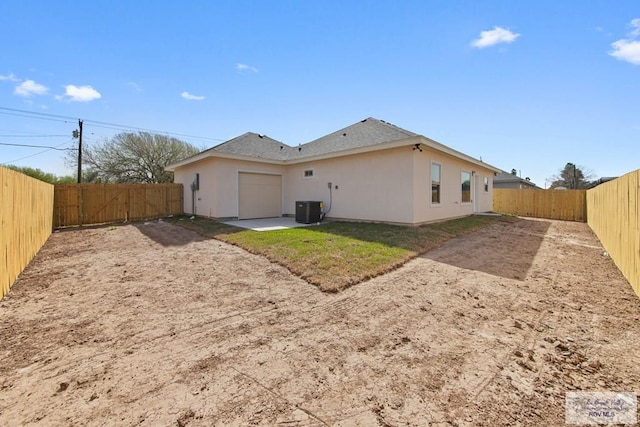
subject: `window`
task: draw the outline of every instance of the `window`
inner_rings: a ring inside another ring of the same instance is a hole
[[[431,204],[439,204],[441,200],[441,168],[440,164],[432,163],[431,166],[431,179],[432,183],[431,194]]]
[[[471,173],[466,171],[461,171],[461,177],[462,203],[467,203],[471,202]]]
[[[486,175],[484,178],[484,191],[487,192],[489,191],[489,179]]]
[[[308,170],[304,170],[304,178],[313,178],[314,174],[314,170],[312,169],[306,169]]]

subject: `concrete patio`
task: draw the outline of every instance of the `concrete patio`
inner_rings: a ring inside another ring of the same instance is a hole
[[[319,223],[305,224],[296,222],[294,217],[279,217],[275,218],[267,218],[243,220],[228,221],[222,222],[225,224],[237,227],[249,229],[256,231],[268,231],[279,230],[317,225]]]

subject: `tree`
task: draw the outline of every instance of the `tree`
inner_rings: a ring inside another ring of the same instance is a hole
[[[7,165],[6,167],[36,179],[52,184],[62,184],[71,183],[75,182],[75,178],[71,176],[57,176],[51,173],[44,172],[41,169],[28,167],[22,167],[11,165]]]
[[[172,137],[146,132],[120,133],[111,138],[93,146],[85,146],[83,152],[83,181],[88,182],[146,183],[165,183],[173,181],[173,173],[165,171],[165,167],[170,164],[175,163],[199,152],[197,148],[183,141]],[[69,154],[67,158],[68,162],[77,164],[76,154]]]
[[[569,189],[584,189],[588,188],[590,183],[594,176],[594,173],[584,167],[576,165],[572,163],[567,163],[564,168],[560,170],[558,174],[551,177],[552,182],[549,188],[552,189],[559,187],[563,187]]]

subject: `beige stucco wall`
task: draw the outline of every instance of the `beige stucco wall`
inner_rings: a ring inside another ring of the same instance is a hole
[[[285,166],[281,165],[231,159],[209,158],[176,169],[174,175],[174,182],[184,184],[184,212],[192,214],[192,193],[190,187],[196,173],[200,173],[200,189],[196,193],[196,215],[218,218],[238,217],[238,173],[242,172],[274,174],[283,176],[283,185],[286,189]]]
[[[175,182],[185,185],[184,213],[193,213],[190,185],[196,172],[200,174],[200,189],[196,194],[196,214],[215,218],[238,217],[238,172],[247,172],[276,174],[282,176],[282,214],[295,216],[295,201],[314,200],[324,202],[325,211],[331,207],[327,217],[335,218],[413,224],[418,224],[492,210],[493,171],[421,145],[422,152],[407,146],[295,164],[272,164],[232,159],[210,158],[179,168],[175,171]],[[441,203],[431,204],[431,166],[434,161],[441,165]],[[472,203],[461,203],[461,173],[464,169],[472,174]],[[313,178],[304,177],[304,170],[313,169]],[[330,205],[328,182],[332,182],[332,200]],[[488,178],[489,192],[484,191],[484,177]]]
[[[333,203],[327,217],[416,224],[469,215],[475,212],[492,211],[492,185],[493,171],[423,146],[421,152],[409,146],[313,162],[290,165],[287,174],[287,190],[285,194],[285,213],[294,214],[296,200],[317,200],[325,202],[325,210],[329,208],[329,192],[326,184],[331,181],[333,188]],[[431,162],[438,162],[441,166],[441,204],[431,204]],[[461,173],[464,169],[472,174],[472,203],[462,203],[461,184]],[[314,178],[304,178],[305,169],[314,169]],[[484,177],[488,180],[489,191],[484,191]]]
[[[295,214],[295,202],[305,200],[324,201],[325,211],[329,208],[329,195],[328,182],[332,182],[332,205],[327,217],[387,222],[412,223],[412,193],[413,189],[412,176],[412,151],[410,146],[392,149],[290,165],[288,166],[285,196],[285,214]],[[314,169],[314,178],[305,178],[303,172],[308,169]]]
[[[200,173],[200,190],[195,193],[196,198],[204,198],[205,204],[200,203],[196,199],[196,212],[201,215],[201,210],[205,212],[215,209],[212,202],[215,200],[215,187],[213,187],[216,159],[207,159],[178,168],[174,172],[174,183],[178,183],[183,184],[184,213],[193,214],[192,193],[190,186],[194,179],[196,173]]]
[[[416,188],[414,195],[414,223],[422,223],[440,220],[448,218],[470,215],[476,212],[487,212],[492,210],[492,185],[493,171],[446,154],[422,146],[424,152],[414,151],[414,180]],[[439,204],[432,204],[431,199],[431,169],[433,162],[441,165],[441,199]],[[462,181],[461,175],[463,171],[471,173],[471,202],[462,203]],[[488,192],[484,191],[484,177],[488,178]]]

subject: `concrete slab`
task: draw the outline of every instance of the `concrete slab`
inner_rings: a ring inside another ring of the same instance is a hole
[[[261,219],[239,220],[222,222],[225,224],[237,227],[249,229],[256,231],[269,231],[278,230],[301,227],[305,227],[318,224],[315,223],[311,224],[305,224],[296,222],[294,217],[281,217],[279,218],[267,218]]]

